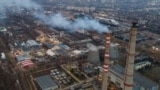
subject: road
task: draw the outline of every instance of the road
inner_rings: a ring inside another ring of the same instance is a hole
[[[69,71],[63,66],[65,65],[61,65],[61,68],[65,71],[73,78],[78,82],[82,82],[76,77]]]
[[[29,79],[26,73],[21,71],[18,72],[18,76],[22,89],[23,90],[33,90],[33,88]]]
[[[25,79],[24,73],[20,71],[18,72],[18,76],[22,89],[23,90],[29,90],[28,85]]]

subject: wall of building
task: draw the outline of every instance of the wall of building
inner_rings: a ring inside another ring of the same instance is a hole
[[[58,86],[53,86],[55,87],[52,87],[44,89],[42,90],[54,90],[58,88]]]
[[[124,86],[123,82],[124,84],[124,80],[115,74],[114,74],[110,72],[109,73],[109,77],[111,81],[111,82],[115,83],[118,87],[123,88]]]
[[[122,90],[124,89],[124,78],[121,74],[124,74],[122,73],[120,74],[120,73],[114,71],[113,72],[110,68],[108,74],[109,81],[114,82],[112,83],[116,84],[117,87],[122,88]],[[137,84],[138,83],[134,83],[134,85],[133,90],[158,90],[158,86],[155,86],[151,88],[147,88]],[[102,72],[102,70],[104,70],[100,68],[101,74]]]

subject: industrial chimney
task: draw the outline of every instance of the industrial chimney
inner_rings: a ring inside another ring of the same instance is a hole
[[[133,90],[133,80],[134,66],[135,52],[136,39],[137,29],[137,25],[136,27],[137,22],[132,22],[132,25],[130,33],[130,38],[128,50],[128,57],[127,58],[125,70],[126,70],[125,73],[124,90]]]
[[[109,31],[106,35],[105,49],[104,59],[103,72],[103,77],[102,86],[102,90],[107,90],[108,86],[108,75],[109,61],[109,57],[110,43],[111,34]]]

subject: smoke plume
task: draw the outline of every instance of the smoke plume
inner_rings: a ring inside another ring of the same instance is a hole
[[[30,0],[0,0],[0,5],[1,11],[5,12],[5,9],[10,7],[13,6],[18,10],[20,10],[22,8],[32,9],[35,8],[40,8],[40,6],[36,3]]]
[[[97,21],[92,19],[86,18],[88,17],[78,18],[73,21],[69,20],[67,20],[62,14],[58,13],[59,14],[50,15],[52,16],[47,16],[43,14],[36,14],[36,18],[37,17],[45,23],[45,24],[50,25],[56,27],[62,28],[70,30],[79,29],[93,30],[97,30],[99,32],[107,32],[108,30],[109,29],[105,26],[101,24]]]
[[[61,14],[60,13],[51,15],[50,16],[46,15],[43,13],[35,12],[34,16],[39,19],[43,21],[43,23],[44,23],[51,26],[56,27],[72,30],[77,29],[82,29],[93,30],[97,30],[99,32],[107,32],[108,30],[109,29],[105,26],[101,24],[97,21],[92,19],[90,19],[86,17],[82,18],[78,18],[73,21],[69,20],[68,20]],[[40,5],[36,3],[31,0],[0,0],[0,4],[1,12],[4,13],[5,13],[5,9],[11,6],[17,7],[16,8],[17,10],[21,10],[21,8],[25,8],[31,10],[37,8],[42,10],[43,12],[43,8]]]

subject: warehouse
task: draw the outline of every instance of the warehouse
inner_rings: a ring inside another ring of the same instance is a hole
[[[58,88],[58,86],[49,75],[43,75],[45,76],[40,76],[35,78],[36,82],[37,82],[39,87],[40,87],[40,90],[54,90]]]

